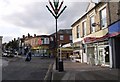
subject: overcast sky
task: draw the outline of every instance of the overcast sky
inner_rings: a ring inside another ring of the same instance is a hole
[[[7,41],[14,39],[12,38],[22,37],[22,35],[27,35],[29,32],[32,35],[36,34],[39,35],[46,34],[50,34],[55,32],[55,20],[54,18],[48,10],[47,11],[46,5],[50,6],[48,2],[48,0],[0,0],[0,36],[3,36],[3,42],[9,42]],[[87,7],[88,3],[90,0],[72,0],[64,0],[64,4],[63,4],[62,8],[66,5],[67,7],[63,13],[61,15],[58,20],[58,30],[61,29],[70,29],[72,24],[84,13]],[[60,1],[62,0],[58,0]]]

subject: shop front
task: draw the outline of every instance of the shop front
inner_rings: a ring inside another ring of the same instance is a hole
[[[73,55],[77,57],[77,59],[80,59],[80,62],[83,63],[87,63],[87,56],[85,50],[85,43],[84,45],[82,41],[78,42],[77,42],[73,44],[74,46],[74,48]]]
[[[109,26],[109,32],[110,40],[109,38],[110,50],[110,61],[111,59],[110,66],[112,68],[120,68],[120,20],[114,23]]]
[[[105,36],[97,38],[92,38],[94,37],[87,39],[89,38],[85,39],[86,47],[87,59],[87,63],[93,65],[105,66],[109,66],[110,65],[109,61],[110,62],[109,58],[110,60],[109,55],[109,50],[108,37],[107,36],[109,35],[105,35]]]
[[[35,56],[48,57],[50,54],[49,47],[47,46],[37,46],[32,48],[32,52],[34,53],[34,57]]]

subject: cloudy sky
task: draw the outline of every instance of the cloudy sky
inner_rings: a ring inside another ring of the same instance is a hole
[[[0,0],[0,36],[3,36],[3,42],[9,42],[7,41],[14,39],[12,38],[22,37],[22,35],[27,35],[29,32],[32,35],[36,34],[39,35],[46,34],[50,34],[54,32],[55,32],[55,22],[54,18],[48,10],[47,11],[46,5],[50,6],[48,2],[48,0]],[[88,3],[90,0],[71,0],[64,0],[64,4],[63,4],[62,8],[66,5],[67,7],[63,13],[61,15],[58,20],[58,29],[70,29],[72,24],[84,13],[87,7]],[[62,0],[58,0],[60,1]]]

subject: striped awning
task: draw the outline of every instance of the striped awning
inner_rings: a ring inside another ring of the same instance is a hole
[[[88,37],[84,38],[84,42],[87,43],[97,42],[100,41],[108,39],[110,36],[111,35],[107,33],[107,34],[101,37]]]

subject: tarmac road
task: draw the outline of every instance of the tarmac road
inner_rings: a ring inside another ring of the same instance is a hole
[[[3,82],[5,80],[43,80],[45,76],[47,71],[50,64],[54,62],[54,59],[45,58],[41,59],[40,57],[32,57],[32,60],[29,62],[25,62],[25,58],[24,57],[22,58],[15,59],[15,61],[8,62],[10,63],[6,66],[2,68],[2,78]],[[14,58],[13,59],[14,61]]]

